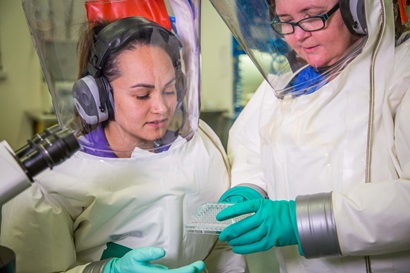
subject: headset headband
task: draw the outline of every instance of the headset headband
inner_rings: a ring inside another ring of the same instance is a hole
[[[120,49],[131,41],[142,35],[153,31],[154,30],[158,30],[164,39],[169,45],[171,49],[175,48],[176,50],[175,55],[179,57],[180,42],[171,31],[143,17],[138,17],[129,17],[117,20],[104,27],[97,35],[97,41],[91,51],[89,62],[87,67],[88,73],[94,77],[100,77],[108,57],[114,52]],[[172,60],[174,61],[175,56],[171,56]]]

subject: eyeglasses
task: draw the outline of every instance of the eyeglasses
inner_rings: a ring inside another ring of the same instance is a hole
[[[294,33],[295,29],[295,26],[299,26],[303,30],[307,32],[312,32],[320,30],[325,27],[325,23],[330,17],[339,7],[339,2],[330,10],[324,14],[309,17],[301,20],[297,22],[281,22],[277,17],[272,20],[271,25],[275,32],[281,35],[286,35]]]

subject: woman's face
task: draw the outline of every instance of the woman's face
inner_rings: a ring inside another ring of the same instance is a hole
[[[125,51],[119,55],[117,59],[120,76],[111,82],[111,86],[113,90],[115,120],[110,121],[106,129],[106,135],[109,142],[113,147],[121,147],[127,149],[137,146],[141,148],[151,148],[154,141],[163,137],[169,126],[175,112],[177,101],[177,93],[175,81],[175,70],[169,55],[160,47],[144,45],[140,45],[133,49]]]
[[[296,25],[294,33],[283,36],[287,43],[295,50],[297,54],[308,62],[312,67],[321,67],[330,66],[342,58],[346,51],[358,38],[350,33],[344,23],[339,8],[325,23],[325,28],[314,32],[308,32],[304,31]],[[334,0],[330,1],[324,0],[276,0],[276,14],[281,22],[297,22],[302,19],[313,16],[326,13],[338,2]]]

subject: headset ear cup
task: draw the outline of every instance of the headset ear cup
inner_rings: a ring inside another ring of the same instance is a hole
[[[105,110],[108,114],[108,119],[113,120],[114,118],[114,104],[112,90],[111,85],[110,85],[108,80],[104,77],[100,77],[96,79],[95,79],[98,89],[100,93],[100,97],[104,103],[105,109]]]
[[[108,113],[105,109],[104,110],[105,106],[101,107],[100,91],[97,84],[95,79],[92,76],[88,75],[74,82],[73,87],[73,98],[74,104],[80,116],[86,123],[90,125],[94,125],[102,122],[108,119]]]
[[[364,0],[339,0],[339,5],[341,14],[345,24],[351,33],[355,35],[367,35],[367,25],[366,20]]]

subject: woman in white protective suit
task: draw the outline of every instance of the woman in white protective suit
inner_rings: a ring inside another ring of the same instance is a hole
[[[244,257],[232,252],[228,245],[220,243],[215,235],[199,235],[185,232],[184,226],[197,207],[207,202],[216,202],[221,194],[229,188],[229,176],[223,148],[215,133],[205,124],[194,119],[199,103],[186,104],[191,92],[198,92],[196,50],[189,64],[180,57],[184,49],[183,29],[178,30],[180,41],[171,29],[169,18],[163,3],[156,0],[151,3],[144,1],[113,1],[117,11],[124,12],[111,18],[115,11],[108,9],[108,15],[99,5],[110,5],[108,1],[86,2],[89,26],[80,38],[80,79],[73,84],[73,101],[76,111],[68,125],[76,130],[82,149],[63,164],[38,176],[32,187],[4,206],[1,233],[1,243],[16,251],[17,272],[64,272],[149,273],[172,272],[179,273],[212,272],[228,273],[247,272]],[[24,2],[25,14],[31,14],[31,8],[40,7],[37,1]],[[50,79],[53,75],[44,58],[42,67]],[[141,5],[150,5],[149,11],[156,14],[140,14]],[[38,43],[43,37],[30,25]],[[186,7],[197,8],[198,3],[190,1]],[[175,18],[183,18],[184,13],[177,9]],[[39,57],[47,54],[39,44]],[[39,23],[37,18],[29,18],[29,22]],[[185,21],[185,29],[191,26]],[[178,0],[179,7],[184,2]]]
[[[222,195],[221,202],[238,203],[225,209],[216,216],[219,221],[246,213],[254,214],[225,228],[219,236],[220,240],[228,242],[236,253],[246,254],[275,248],[281,272],[410,272],[410,122],[410,41],[406,33],[395,42],[395,15],[405,19],[405,6],[400,6],[401,13],[394,14],[394,6],[391,0],[324,1],[320,0],[232,1],[214,0],[213,4],[243,47],[266,78],[229,131],[228,157],[231,161],[233,187]],[[276,56],[272,63],[262,58],[267,56]],[[251,22],[253,16],[259,20]]]

